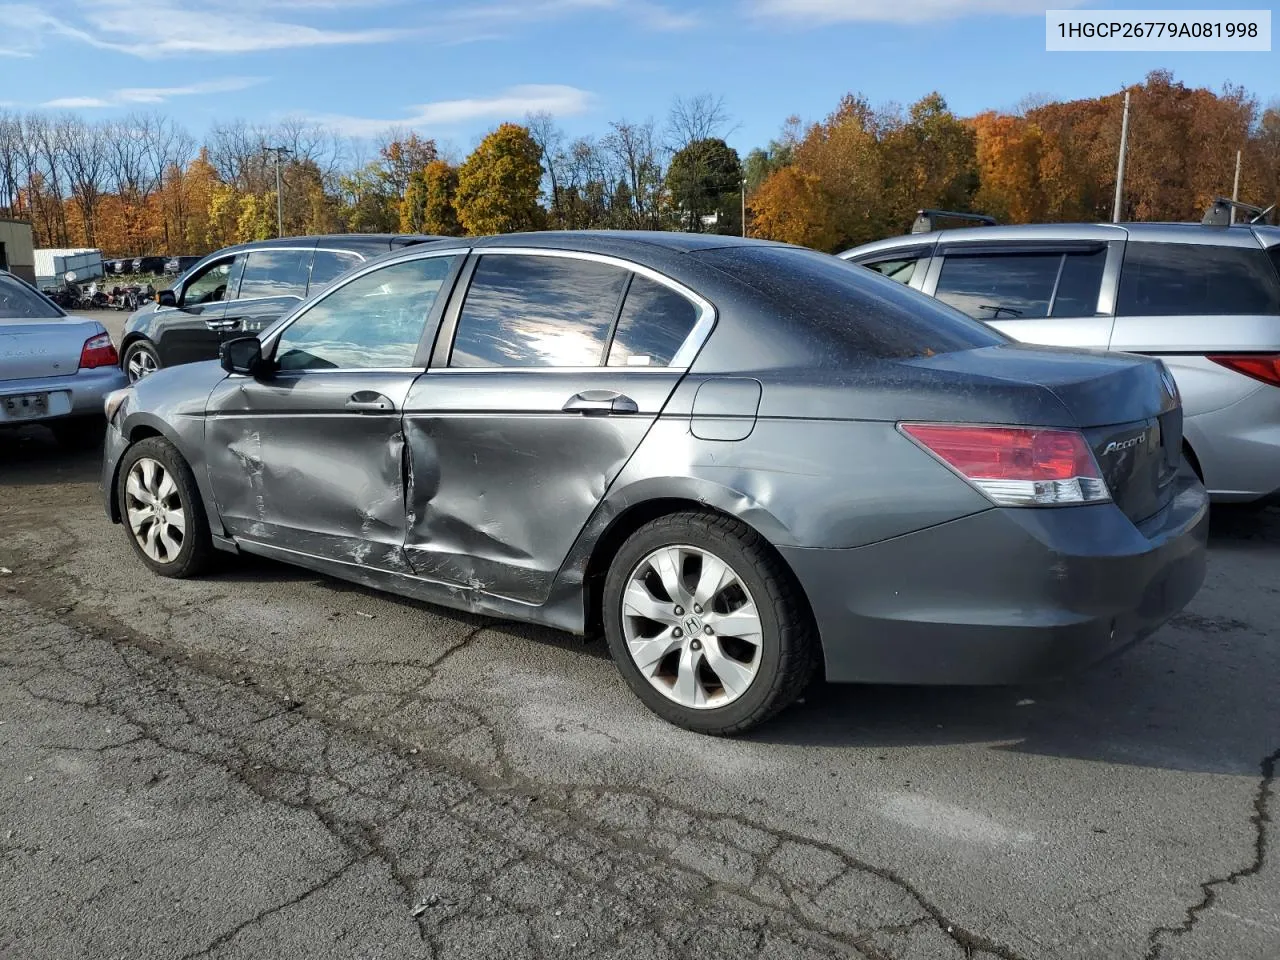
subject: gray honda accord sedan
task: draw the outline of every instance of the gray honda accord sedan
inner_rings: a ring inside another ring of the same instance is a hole
[[[971,684],[1052,678],[1098,660],[1154,630],[1191,600],[1204,578],[1207,494],[1181,457],[1182,413],[1175,386],[1158,359],[1024,346],[924,295],[837,259],[786,245],[705,235],[555,232],[446,241],[389,254],[362,266],[255,337],[229,341],[220,360],[162,370],[111,396],[103,478],[106,506],[144,564],[165,577],[203,571],[216,550],[257,554],[433,603],[604,637],[623,677],[643,702],[672,723],[711,734],[741,733],[791,703],[819,669],[832,682]]]

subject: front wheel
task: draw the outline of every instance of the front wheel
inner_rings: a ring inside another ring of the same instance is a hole
[[[158,355],[154,347],[145,340],[137,340],[126,349],[122,364],[130,383],[134,383],[153,373],[161,367]]]
[[[758,533],[731,518],[709,513],[691,512],[666,515],[644,526],[626,541],[611,564],[604,586],[604,627],[612,657],[631,688],[651,710],[675,725],[706,734],[727,735],[745,732],[791,704],[805,688],[816,667],[818,639],[808,607],[794,578]]]
[[[176,578],[194,576],[208,567],[212,556],[212,539],[199,491],[190,468],[174,446],[162,437],[151,437],[131,446],[121,459],[117,493],[119,511],[133,548],[146,565],[162,576]]]

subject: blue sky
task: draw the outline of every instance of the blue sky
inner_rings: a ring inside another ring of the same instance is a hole
[[[960,114],[1013,106],[1030,93],[1061,99],[1109,93],[1163,66],[1184,83],[1218,89],[1226,82],[1241,84],[1266,102],[1280,97],[1280,53],[1045,53],[1043,3],[1015,0],[478,0],[42,0],[26,4],[0,0],[0,104],[12,108],[74,109],[85,115],[107,117],[133,110],[160,110],[182,119],[197,135],[217,120],[270,121],[287,115],[315,118],[356,136],[371,136],[392,125],[409,126],[465,152],[496,123],[539,109],[552,112],[571,135],[604,131],[610,119],[663,119],[674,96],[707,92],[722,96],[736,126],[727,139],[743,152],[775,135],[788,114],[820,120],[845,92],[862,92],[875,103],[907,103],[936,88]],[[1140,8],[1153,4],[1092,1],[1074,6]]]

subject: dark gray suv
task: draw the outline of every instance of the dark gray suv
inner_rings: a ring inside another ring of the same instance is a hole
[[[441,238],[423,235],[352,234],[281,238],[228,247],[204,257],[127,321],[121,344],[121,364],[132,383],[162,367],[216,358],[221,344],[230,338],[260,332],[312,293],[318,292],[351,268],[386,252]]]

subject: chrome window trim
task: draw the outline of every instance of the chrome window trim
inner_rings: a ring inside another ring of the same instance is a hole
[[[479,370],[510,371],[582,372],[595,370],[612,372],[645,370],[656,371],[687,370],[714,328],[717,318],[717,308],[702,296],[678,281],[654,269],[616,255],[552,248],[509,246],[476,247],[474,251],[481,259],[491,254],[551,257],[582,260],[613,266],[642,276],[667,287],[693,304],[699,313],[693,327],[667,365],[651,367],[621,365],[609,366],[604,363],[593,366],[571,367],[519,366],[457,367],[448,366],[432,370],[454,370],[472,372]],[[462,317],[460,313],[453,332],[455,341]],[[469,287],[463,294],[462,308],[465,309]],[[450,358],[454,347],[450,344]]]
[[[270,333],[266,339],[261,340],[263,356],[267,354],[269,349],[273,349],[281,336],[287,329],[317,306],[352,282],[377,270],[411,261],[447,256],[455,256],[465,255],[471,248],[463,248],[416,250],[409,248],[412,253],[386,260],[367,261],[353,273],[345,277],[335,284],[325,288],[314,301],[303,301],[300,309],[295,308],[296,312],[284,319],[277,328]],[[364,370],[372,368],[329,368],[327,372],[350,372],[354,370]],[[421,370],[426,368],[413,367],[404,369]]]

